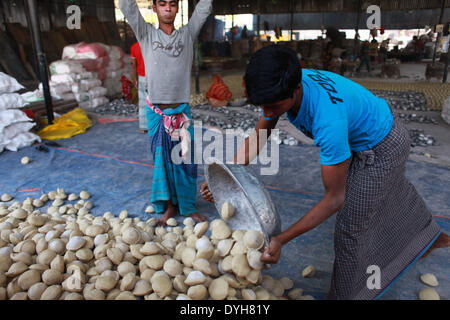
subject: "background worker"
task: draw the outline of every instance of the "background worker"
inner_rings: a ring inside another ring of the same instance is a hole
[[[378,63],[379,45],[378,41],[375,39],[373,39],[370,44],[369,47],[369,53],[370,63],[373,65]]]
[[[132,45],[131,49],[131,53],[133,65],[132,81],[136,88],[138,88],[138,94],[139,100],[138,104],[139,108],[139,132],[144,133],[148,133],[147,124],[146,110],[147,84],[145,74],[145,66],[143,57],[139,42],[137,42]]]
[[[370,46],[368,41],[364,41],[364,42],[361,47],[360,52],[360,59],[361,61],[359,67],[357,68],[357,72],[360,72],[364,64],[366,66],[369,73],[370,73],[371,69],[369,57],[369,54]]]

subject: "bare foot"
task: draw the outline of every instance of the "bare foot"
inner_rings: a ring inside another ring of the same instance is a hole
[[[429,255],[434,249],[439,248],[443,248],[450,247],[450,236],[444,233],[441,233],[437,239],[432,245],[425,253],[420,259],[421,260]]]
[[[207,218],[203,215],[202,215],[197,212],[195,213],[194,213],[190,215],[187,216],[190,217],[194,220],[194,221],[198,223],[201,222],[207,221]]]
[[[175,206],[169,202],[168,207],[164,213],[163,217],[161,217],[158,221],[158,225],[161,226],[166,226],[166,223],[168,219],[173,217],[176,216],[177,211]]]
[[[141,132],[140,133],[144,134],[148,133],[148,130],[142,129],[141,129],[137,131]]]

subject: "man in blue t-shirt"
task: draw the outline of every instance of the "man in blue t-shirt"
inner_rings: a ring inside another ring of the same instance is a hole
[[[255,142],[257,146],[256,150],[261,150],[266,141],[261,141],[259,132],[264,129],[269,131],[276,127],[279,117],[286,112],[289,120],[293,125],[315,141],[320,150],[321,173],[325,192],[322,200],[294,224],[278,235],[272,237],[261,258],[264,263],[277,263],[281,254],[281,249],[284,244],[316,227],[337,212],[334,240],[335,259],[328,299],[376,299],[382,296],[391,286],[413,263],[429,254],[434,248],[450,247],[450,237],[440,231],[424,201],[405,177],[405,163],[409,156],[410,144],[408,132],[402,123],[392,113],[386,101],[375,96],[365,88],[339,75],[325,71],[301,69],[297,56],[292,49],[276,45],[266,47],[256,52],[248,64],[245,79],[246,92],[250,102],[263,108],[263,114],[256,126],[255,135],[247,139],[236,155],[234,160],[245,158],[245,166],[252,161],[250,143]],[[372,290],[367,285],[368,278],[367,269],[377,265],[381,271],[380,287]],[[206,201],[214,201],[206,183],[201,188],[202,195]]]
[[[386,101],[377,97],[358,84],[336,74],[326,71],[303,69],[301,84],[303,88],[303,95],[300,105],[288,111],[287,115],[290,122],[307,136],[314,139],[316,144],[320,149],[321,165],[336,165],[350,158],[352,152],[357,152],[371,149],[385,138],[391,130],[394,118]],[[268,107],[263,116],[266,120],[275,122],[276,118],[268,118],[268,113],[272,116],[277,114],[281,111],[275,106],[275,111]]]

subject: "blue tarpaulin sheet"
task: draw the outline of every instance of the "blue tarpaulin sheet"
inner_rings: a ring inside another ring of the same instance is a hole
[[[75,136],[70,139],[59,140],[60,147],[49,147],[49,153],[39,151],[33,146],[22,149],[17,152],[3,152],[0,156],[0,194],[8,193],[14,196],[16,201],[22,201],[29,197],[37,198],[43,193],[47,193],[59,187],[64,188],[67,194],[87,190],[91,195],[94,206],[91,211],[95,215],[102,215],[109,210],[117,216],[125,208],[132,217],[139,217],[145,220],[153,216],[143,212],[150,203],[153,167],[148,136],[138,133],[137,122],[114,122],[107,124],[96,124],[84,134]],[[283,230],[298,220],[321,199],[323,192],[320,170],[318,149],[312,146],[282,146],[280,148],[280,164],[278,174],[271,176],[260,176],[260,165],[249,165],[248,170],[261,180],[269,192],[281,217]],[[335,218],[332,217],[315,229],[295,239],[283,247],[282,257],[277,265],[263,272],[277,278],[286,276],[294,280],[295,287],[303,288],[306,293],[320,299],[324,298],[329,288],[334,257],[333,240]],[[450,233],[450,168],[436,165],[407,161],[407,176],[424,198],[444,232]],[[434,273],[441,284],[436,289],[442,299],[450,299],[450,272],[448,267],[449,249],[436,249],[429,257],[416,263],[381,299],[417,299],[419,290],[426,286],[418,279],[422,273]],[[220,217],[213,205],[204,201],[198,192],[197,201],[199,212],[206,215],[209,221]],[[314,265],[318,271],[315,277],[306,279],[302,277],[301,272],[307,265]],[[204,180],[203,166],[199,165],[198,188]],[[20,158],[27,156],[33,161],[27,165],[21,165]],[[177,219],[180,224],[183,218],[178,215]]]

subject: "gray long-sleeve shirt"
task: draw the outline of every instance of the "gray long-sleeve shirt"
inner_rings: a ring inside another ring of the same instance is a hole
[[[199,33],[201,28],[212,10],[212,0],[200,0],[196,7],[188,24],[177,30],[174,30],[170,36],[160,29],[157,29],[150,23],[145,22],[139,10],[135,0],[119,0],[119,7],[131,26],[141,47],[145,65],[147,86],[150,103],[158,104],[189,103],[190,99],[191,79],[191,74],[193,58],[193,44]]]

